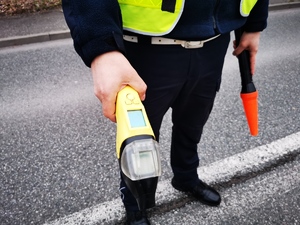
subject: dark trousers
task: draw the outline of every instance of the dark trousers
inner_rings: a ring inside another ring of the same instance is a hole
[[[125,44],[127,55],[126,55],[132,65],[147,85],[146,100],[143,102],[153,130],[157,140],[159,140],[159,132],[163,117],[170,107],[172,108],[172,120],[171,165],[176,181],[188,186],[195,185],[198,180],[197,168],[199,165],[199,159],[197,149],[197,145],[200,140],[204,126],[211,112],[216,94],[220,87],[222,70],[225,56],[230,38],[230,34],[226,34],[204,44],[204,47],[195,49],[186,49],[179,45],[160,45],[142,44],[127,42]],[[130,210],[138,210],[137,205],[134,199],[121,177],[121,182],[120,189],[123,202],[126,208]]]

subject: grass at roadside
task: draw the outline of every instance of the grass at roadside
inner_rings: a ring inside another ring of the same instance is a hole
[[[0,15],[12,15],[26,13],[36,12],[56,8],[61,6],[61,0],[0,0]]]

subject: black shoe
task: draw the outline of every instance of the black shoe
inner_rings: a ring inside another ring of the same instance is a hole
[[[127,218],[126,219],[126,225],[150,225],[150,223],[147,217],[147,215],[145,211],[126,211]]]
[[[211,206],[218,206],[221,202],[221,197],[219,193],[214,189],[200,180],[198,184],[192,187],[187,187],[181,186],[181,184],[175,181],[174,178],[173,178],[171,182],[172,186],[176,189],[180,191],[191,193],[194,197],[202,203]]]

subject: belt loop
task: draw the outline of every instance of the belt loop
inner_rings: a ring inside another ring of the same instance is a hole
[[[138,43],[141,44],[145,44],[150,45],[151,43],[151,41],[152,37],[150,36],[142,35],[138,35],[137,37],[138,39]]]

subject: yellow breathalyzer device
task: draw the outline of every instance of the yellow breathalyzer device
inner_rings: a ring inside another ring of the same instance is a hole
[[[117,158],[121,160],[121,166],[123,163],[124,170],[123,172],[133,180],[142,179],[153,176],[160,176],[161,172],[160,165],[160,159],[158,150],[158,146],[144,107],[137,92],[129,86],[127,86],[118,93],[116,107],[117,131],[117,142],[116,144]]]
[[[116,117],[117,125],[116,148],[117,157],[119,161],[122,176],[126,184],[136,199],[140,209],[149,208],[155,206],[155,192],[157,185],[158,178],[161,174],[161,166],[157,141],[156,140],[144,107],[137,92],[129,86],[127,86],[118,93],[116,104]]]

